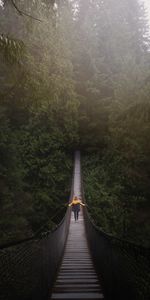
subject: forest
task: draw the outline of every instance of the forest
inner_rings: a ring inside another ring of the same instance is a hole
[[[66,204],[69,199],[73,168],[74,150],[81,150],[84,191],[89,211],[94,221],[103,231],[146,247],[150,247],[150,187],[150,34],[146,11],[143,4],[137,0],[117,0],[117,6],[115,0],[3,0],[0,7],[0,226],[1,244],[29,237],[39,230],[44,223],[49,229],[62,218],[66,209]],[[58,213],[58,221],[52,218]]]

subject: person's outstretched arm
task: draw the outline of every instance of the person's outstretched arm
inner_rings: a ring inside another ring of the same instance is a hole
[[[86,206],[84,203],[80,202],[80,203],[82,206]]]

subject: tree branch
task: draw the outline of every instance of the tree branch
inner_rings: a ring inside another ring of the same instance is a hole
[[[27,13],[22,11],[22,10],[19,9],[14,0],[11,0],[11,2],[14,7],[21,16],[23,16],[23,15],[31,18],[40,22],[44,22],[42,20],[35,17]]]

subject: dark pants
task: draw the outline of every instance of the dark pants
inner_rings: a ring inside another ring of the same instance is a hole
[[[74,210],[74,215],[75,221],[78,220],[79,212],[79,210]]]
[[[74,213],[75,222],[77,220],[78,220],[79,213],[80,209],[80,204],[78,203],[74,205],[73,205],[72,209]]]

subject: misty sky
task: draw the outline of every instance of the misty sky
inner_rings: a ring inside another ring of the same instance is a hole
[[[150,22],[150,0],[141,0],[143,1],[148,14],[149,24]]]
[[[147,10],[149,21],[149,25],[150,23],[150,0],[139,0],[145,4],[145,7]],[[0,4],[2,7],[3,1],[3,0],[0,0]]]
[[[149,12],[150,15],[150,1],[148,0],[144,0],[146,6]]]

